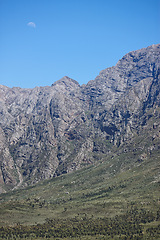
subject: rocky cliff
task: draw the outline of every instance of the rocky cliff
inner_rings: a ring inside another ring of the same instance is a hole
[[[56,82],[52,86],[38,87],[32,89],[10,88],[0,85],[0,187],[0,192],[36,183],[41,180],[46,179],[76,170],[89,164],[93,164],[103,159],[113,152],[126,142],[131,141],[141,130],[145,128],[149,131],[147,124],[152,115],[158,116],[152,126],[157,128],[156,143],[160,147],[160,113],[159,109],[160,105],[160,44],[126,54],[114,67],[102,70],[95,80],[89,81],[87,85],[80,86],[76,81],[68,77],[64,77]]]

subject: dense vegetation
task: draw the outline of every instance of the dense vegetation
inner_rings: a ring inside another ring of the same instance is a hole
[[[77,216],[71,219],[46,219],[46,222],[44,224],[40,224],[29,226],[25,226],[18,224],[17,226],[7,227],[0,227],[0,239],[16,239],[29,238],[34,239],[41,238],[45,239],[54,238],[76,238],[82,236],[95,237],[95,235],[97,239],[136,239],[134,240],[143,239],[158,239],[160,232],[160,224],[158,225],[160,218],[160,210],[155,213],[148,211],[144,209],[139,209],[135,206],[131,206],[131,207],[124,215],[116,216],[112,219],[104,217],[105,218],[100,218],[88,217],[87,215],[81,216]],[[154,222],[154,227],[145,228],[145,224],[151,223]]]

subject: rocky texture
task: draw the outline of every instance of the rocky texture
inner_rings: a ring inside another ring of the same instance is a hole
[[[0,85],[0,178],[1,192],[10,189],[35,183],[43,179],[47,179],[62,174],[67,173],[98,161],[104,159],[106,155],[112,154],[113,150],[134,137],[143,128],[147,126],[147,122],[151,115],[155,114],[159,117],[160,93],[160,45],[151,45],[153,46],[126,54],[114,67],[103,70],[96,79],[91,81],[86,85],[81,86],[74,80],[68,77],[64,77],[49,87],[37,87],[33,89],[10,88]],[[157,120],[154,127],[159,128],[159,121]],[[159,133],[156,137],[159,145]]]

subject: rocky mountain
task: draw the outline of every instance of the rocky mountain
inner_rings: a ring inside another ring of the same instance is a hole
[[[96,79],[88,82],[88,84],[80,86],[76,81],[65,76],[50,86],[42,87],[36,87],[32,89],[10,88],[0,85],[0,184],[0,192],[37,183],[43,179],[47,179],[82,168],[90,164],[95,164],[106,159],[110,155],[119,154],[122,145],[134,143],[137,135],[145,131],[150,135],[151,141],[146,154],[151,151],[155,151],[160,148],[160,44],[158,44],[126,54],[114,67],[108,68],[100,72]],[[154,121],[151,127],[149,120],[154,116]],[[137,157],[133,163],[137,163]],[[157,129],[152,132],[151,129]]]

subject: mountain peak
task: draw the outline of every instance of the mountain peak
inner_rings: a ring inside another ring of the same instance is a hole
[[[102,71],[96,79],[81,87],[78,82],[66,76],[52,84],[52,87],[37,87],[32,90],[11,89],[0,86],[0,163],[2,167],[0,169],[0,191],[6,188],[10,189],[17,187],[33,184],[39,181],[73,171],[102,160],[106,161],[110,153],[114,155],[115,149],[120,147],[128,142],[134,141],[132,137],[137,136],[143,128],[144,130],[148,129],[150,138],[151,146],[149,146],[149,142],[146,143],[147,148],[145,153],[149,157],[152,150],[160,149],[160,128],[158,118],[160,114],[159,101],[160,103],[160,62],[159,45],[135,51],[127,54],[113,67]],[[134,164],[138,164],[143,158],[138,152]],[[153,136],[150,135],[151,129],[153,130]],[[143,136],[146,140],[147,133]]]
[[[71,86],[76,85],[80,86],[78,82],[76,80],[69,78],[71,77],[65,76],[63,77],[52,84],[52,86],[54,86],[58,84],[61,84],[59,85],[63,84],[67,86]]]

